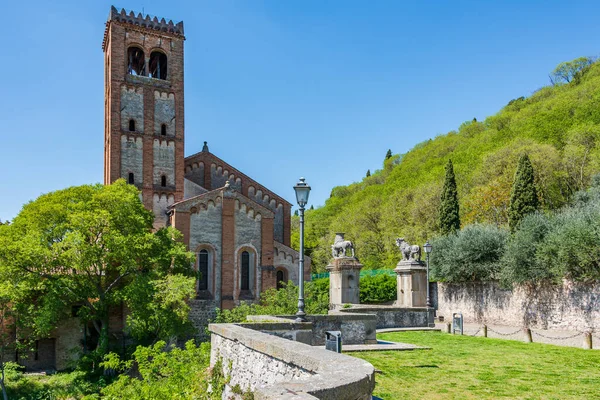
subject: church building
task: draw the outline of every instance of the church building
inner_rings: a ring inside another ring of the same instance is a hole
[[[206,141],[199,152],[185,158],[184,93],[184,22],[177,23],[111,7],[102,45],[105,56],[105,138],[104,183],[109,184],[122,177],[140,190],[143,204],[155,214],[155,229],[171,224],[183,233],[185,243],[196,255],[195,267],[198,272],[197,298],[192,305],[192,316],[199,309],[230,308],[244,301],[256,301],[263,290],[277,287],[284,281],[298,282],[298,253],[290,247],[291,203],[268,189],[210,152]],[[310,260],[306,259],[305,279],[310,279]]]

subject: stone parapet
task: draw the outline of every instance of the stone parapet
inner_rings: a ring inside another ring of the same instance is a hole
[[[376,319],[376,329],[393,328],[424,327],[430,326],[430,321],[434,320],[434,309],[423,307],[402,307],[386,305],[352,305],[351,307],[345,308],[339,308],[335,310],[336,313],[345,314],[355,314],[359,315],[370,314]]]
[[[366,400],[370,399],[375,385],[374,367],[368,362],[345,355],[310,346],[299,342],[295,342],[233,324],[210,324],[209,329],[211,334],[211,366],[221,359],[225,375],[230,376],[229,388],[237,385],[244,390],[252,390],[255,399],[297,399]]]

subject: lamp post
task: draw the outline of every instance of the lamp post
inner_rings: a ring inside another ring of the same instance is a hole
[[[304,307],[305,306],[304,299],[304,213],[305,207],[308,201],[309,195],[311,188],[305,183],[305,178],[301,177],[298,183],[294,186],[297,202],[299,206],[300,227],[299,272],[299,286],[298,307],[296,322],[306,322]]]
[[[426,304],[427,308],[431,308],[432,306],[430,297],[429,278],[429,257],[432,250],[432,245],[427,241],[424,246],[423,246],[426,253]]]

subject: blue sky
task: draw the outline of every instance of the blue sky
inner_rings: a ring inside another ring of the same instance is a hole
[[[186,35],[185,60],[186,156],[200,151],[205,139],[213,153],[294,203],[293,184],[303,175],[312,187],[310,204],[322,205],[334,186],[348,184],[381,167],[387,148],[401,154],[424,140],[457,128],[463,121],[492,115],[511,99],[528,94],[548,83],[548,74],[559,62],[599,54],[598,23],[600,1],[529,1],[310,1],[142,1],[121,2],[114,5],[184,22]],[[0,220],[13,219],[23,204],[47,192],[78,184],[103,182],[103,69],[102,36],[111,1],[5,1],[0,32],[4,46],[0,66],[2,89],[0,99],[1,167],[0,190]]]

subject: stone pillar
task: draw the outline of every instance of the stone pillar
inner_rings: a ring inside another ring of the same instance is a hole
[[[363,266],[356,257],[335,257],[326,268],[330,273],[330,304],[336,305],[347,304],[359,304],[359,287],[360,271]]]
[[[420,261],[407,261],[403,260],[398,263],[394,271],[397,273],[397,300],[395,304],[400,307],[426,307],[427,282],[426,269],[426,265]]]

